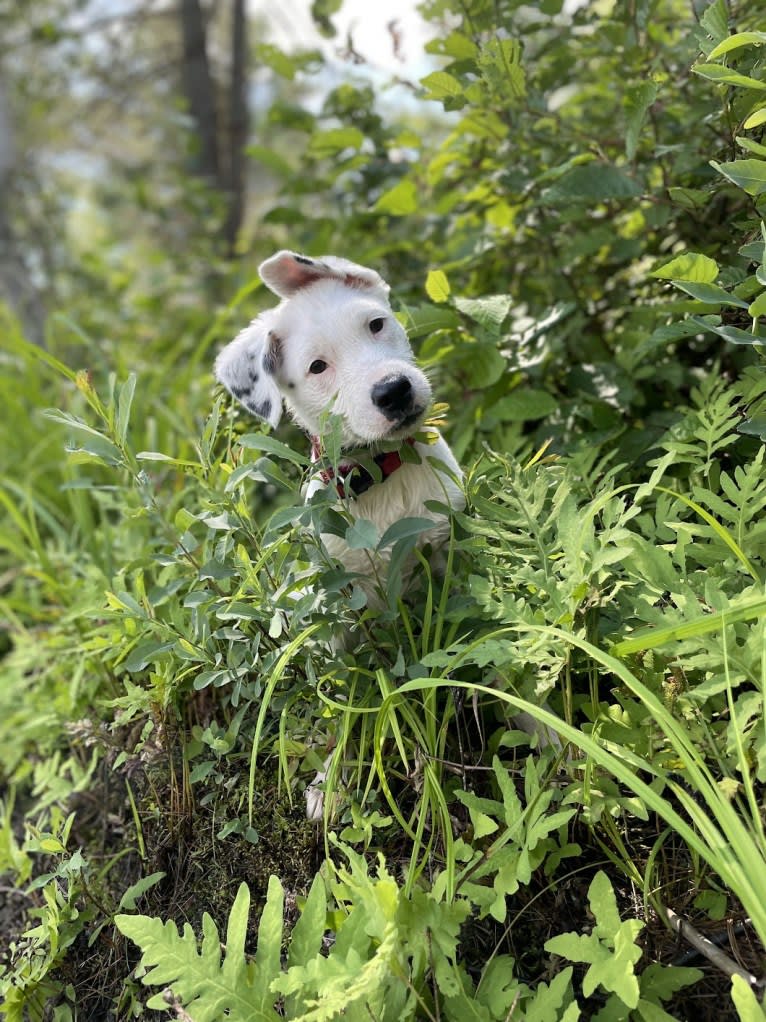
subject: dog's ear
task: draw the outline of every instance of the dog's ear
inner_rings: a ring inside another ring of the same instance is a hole
[[[253,414],[269,422],[273,429],[278,425],[282,410],[282,397],[274,375],[275,370],[281,361],[281,342],[262,319],[255,320],[221,351],[216,360],[214,368],[216,379],[241,403]]]
[[[335,256],[324,256],[319,260],[289,251],[283,250],[261,264],[258,271],[261,279],[271,291],[282,298],[289,298],[298,291],[318,281],[328,279],[337,279],[350,286],[368,290],[377,290],[387,297],[390,288],[376,271]]]

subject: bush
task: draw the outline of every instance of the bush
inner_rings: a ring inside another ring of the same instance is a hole
[[[443,576],[421,556],[415,581],[405,587],[400,568],[418,538],[408,527],[392,538],[394,570],[379,610],[322,548],[320,531],[351,527],[338,503],[303,505],[298,496],[309,453],[244,423],[211,388],[211,354],[257,286],[248,282],[216,316],[150,295],[121,319],[101,294],[90,309],[81,293],[42,351],[8,328],[2,482],[3,669],[0,726],[8,798],[1,813],[0,867],[21,895],[4,917],[9,939],[0,985],[8,1018],[145,1017],[165,1008],[196,1022],[217,1018],[659,1019],[690,1011],[754,1020],[763,1013],[748,975],[762,972],[766,925],[764,690],[766,441],[764,157],[763,36],[750,10],[713,2],[696,23],[677,2],[579,6],[425,3],[443,66],[423,80],[424,97],[445,109],[423,141],[376,114],[361,86],[345,83],[301,121],[307,136],[299,172],[283,166],[282,193],[264,215],[262,245],[340,251],[380,267],[400,297],[400,314],[450,408],[447,433],[466,468],[467,512],[455,515]],[[712,932],[738,927],[741,962],[728,995],[730,979],[686,967],[666,929],[673,912]],[[299,793],[327,760],[322,864]],[[513,724],[520,710],[558,731],[566,747],[541,748]],[[340,623],[356,636],[349,651],[332,643]],[[278,97],[269,116],[278,127],[289,115]],[[214,920],[229,917],[224,956]],[[261,913],[256,935],[249,920],[251,898]]]

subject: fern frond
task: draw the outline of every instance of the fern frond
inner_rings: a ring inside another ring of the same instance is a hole
[[[118,915],[115,919],[116,928],[140,947],[142,952],[141,965],[147,970],[142,982],[146,985],[168,987],[197,1022],[215,1022],[224,1016],[231,1022],[271,1022],[280,1018],[274,1007],[275,996],[270,992],[271,983],[280,972],[283,908],[283,888],[276,877],[270,877],[267,900],[261,919],[256,957],[249,963],[244,951],[250,900],[249,891],[245,883],[240,885],[228,920],[225,953],[223,958],[218,930],[214,921],[206,912],[203,916],[203,933],[201,948],[190,925],[186,923],[181,934],[175,923],[143,916]],[[161,993],[149,999],[146,1007],[159,1010],[167,1009],[167,1002]]]

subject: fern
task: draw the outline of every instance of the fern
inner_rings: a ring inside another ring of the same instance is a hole
[[[280,955],[282,938],[283,890],[279,881],[271,876],[267,897],[258,932],[258,948],[254,961],[248,962],[244,951],[250,900],[249,890],[244,883],[240,885],[228,919],[225,952],[223,958],[218,930],[212,918],[205,912],[202,923],[203,933],[201,948],[191,927],[188,923],[180,934],[174,922],[141,916],[119,915],[115,918],[116,927],[142,949],[141,966],[147,970],[141,982],[147,985],[169,987],[173,994],[193,1015],[195,1022],[215,1022],[225,1014],[233,1022],[271,1022],[280,1018],[274,1006],[275,997],[269,988],[280,971]],[[168,1004],[164,992],[149,999],[147,1007],[159,1010],[166,1009]]]
[[[461,839],[455,852],[467,860],[458,881],[458,889],[480,907],[482,916],[488,913],[501,923],[506,917],[506,897],[515,893],[521,885],[528,884],[534,872],[551,853],[557,859],[580,850],[578,846],[561,847],[552,835],[567,823],[574,814],[574,809],[549,811],[557,792],[548,783],[548,763],[531,756],[527,758],[524,775],[526,805],[522,805],[511,777],[496,755],[493,760],[493,770],[502,801],[480,797],[471,792],[458,790],[454,794],[469,810],[475,842],[490,835],[496,835],[489,847],[469,848]]]
[[[662,444],[666,451],[673,453],[675,463],[689,465],[693,471],[701,469],[703,474],[711,483],[716,484],[720,454],[738,440],[737,430],[741,420],[741,394],[738,386],[729,386],[714,373],[702,378],[698,386],[691,390],[692,406],[680,422],[673,426]]]
[[[636,940],[645,925],[637,919],[621,921],[611,883],[604,872],[599,871],[590,885],[588,897],[595,924],[590,934],[566,933],[547,940],[545,949],[575,962],[585,963],[589,965],[582,982],[582,992],[587,998],[600,989],[610,994],[600,1018],[635,1018],[653,1022],[673,1019],[660,1006],[660,1002],[667,999],[684,986],[697,981],[703,976],[699,970],[651,964],[639,977],[634,969],[643,954]]]

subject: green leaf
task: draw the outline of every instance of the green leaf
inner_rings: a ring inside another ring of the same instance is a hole
[[[752,113],[745,121],[743,125],[744,129],[750,129],[758,126],[765,122],[766,122],[766,106],[764,106]]]
[[[348,149],[359,150],[364,142],[364,135],[358,128],[351,126],[340,128],[313,133],[309,145],[309,153],[318,159],[336,156]]]
[[[129,887],[123,894],[118,905],[119,910],[135,911],[137,900],[150,889],[158,883],[166,876],[166,872],[156,872],[140,879]]]
[[[766,91],[766,83],[741,74],[723,65],[706,63],[693,66],[692,70],[699,75],[718,84],[722,84],[759,90]]]
[[[373,550],[377,546],[379,537],[377,529],[373,522],[363,518],[359,518],[347,529],[344,537],[346,542],[351,549],[366,549]]]
[[[312,0],[310,11],[313,19],[323,36],[331,38],[337,34],[337,31],[331,20],[332,15],[336,14],[341,8],[342,4],[342,0]]]
[[[372,208],[374,212],[385,213],[394,216],[407,216],[415,213],[418,208],[419,203],[416,185],[412,180],[405,178],[399,182],[393,187],[382,194]]]
[[[248,156],[267,167],[281,177],[287,178],[291,171],[291,167],[289,162],[284,156],[268,146],[257,144],[249,144],[246,150]]]
[[[643,1022],[675,1022],[675,1017],[667,1013],[659,1004],[654,1001],[641,997],[635,1010],[635,1016]],[[620,1013],[616,1016],[623,1019],[625,1016],[620,1006],[615,1009]],[[611,1016],[607,1015],[598,1021],[604,1022]]]
[[[741,136],[737,136],[736,141],[740,147],[749,152],[753,153],[757,156],[766,157],[766,146],[756,142],[754,140]]]
[[[259,932],[259,939],[255,962],[249,964],[243,952],[250,898],[247,884],[241,884],[231,910],[227,932],[225,958],[221,960],[221,941],[216,925],[206,912],[202,921],[203,936],[201,946],[188,922],[180,934],[174,922],[141,916],[117,915],[114,920],[118,930],[139,946],[142,952],[143,984],[163,987],[170,986],[176,996],[197,1022],[215,1022],[226,1015],[258,1022],[277,1022],[279,1016],[273,1006],[274,998],[268,988],[279,970],[282,930],[282,904],[281,885],[272,878]],[[159,993],[148,1001],[147,1007],[163,1010],[168,1004]]]
[[[563,203],[568,202],[593,202],[634,198],[642,193],[641,187],[623,172],[613,165],[593,162],[583,166],[578,166],[569,171],[543,192],[542,198],[547,202]]]
[[[599,987],[616,994],[628,1007],[635,1008],[638,1004],[640,997],[640,988],[638,979],[633,968],[642,956],[642,950],[635,942],[644,924],[636,920],[628,920],[620,924],[614,939],[614,949],[612,953],[606,948],[590,966],[583,981],[583,993],[588,997]]]
[[[750,159],[732,161],[727,163],[719,163],[715,161],[710,161],[710,165],[721,174],[740,187],[750,195],[757,196],[766,191],[766,161]]]
[[[749,315],[754,319],[755,319],[766,314],[766,292],[763,292],[751,303],[748,309]]]
[[[524,1022],[550,1022],[554,1019],[561,1020],[561,1010],[565,1002],[572,1000],[573,996],[571,981],[573,973],[573,967],[569,966],[556,975],[549,985],[542,981],[537,984],[533,998],[524,1004]]]
[[[455,299],[455,306],[462,313],[478,323],[493,334],[497,335],[512,306],[512,298],[508,295],[496,295],[478,299],[470,299],[459,297]]]
[[[443,38],[438,37],[426,44],[425,50],[430,53],[438,53],[459,60],[474,59],[477,55],[478,49],[475,43],[465,35],[457,31],[452,31]]]
[[[174,465],[180,467],[192,467],[201,468],[200,463],[188,460],[175,458],[161,452],[147,451],[141,451],[136,454],[136,459],[140,461],[151,461]]]
[[[668,1000],[684,987],[697,982],[704,978],[704,974],[701,969],[676,966],[665,966],[655,962],[649,965],[642,971],[640,980],[642,997],[653,1001],[662,1000]]]
[[[739,1022],[766,1022],[766,1011],[759,1002],[749,983],[741,975],[733,975],[732,980],[731,996],[738,1013]]]
[[[732,306],[742,308],[748,308],[748,303],[717,285],[708,283],[694,283],[690,281],[672,280],[672,284],[692,297],[708,304]]]
[[[294,80],[297,69],[295,62],[281,49],[271,43],[259,43],[255,49],[256,63],[263,64],[269,67],[282,77],[290,81]]]
[[[416,537],[434,528],[434,520],[423,517],[406,517],[396,521],[385,531],[378,544],[378,549],[383,549],[387,546],[402,539]]]
[[[715,45],[728,38],[728,6],[726,0],[714,0],[704,12],[700,19],[701,26],[712,39]]]
[[[514,974],[515,959],[508,955],[499,955],[492,958],[483,970],[476,994],[476,1001],[488,1007],[491,1019],[508,1019],[513,1014],[512,1007],[519,999],[521,984]]]
[[[628,90],[625,103],[626,111],[626,155],[628,160],[632,161],[637,150],[640,133],[646,117],[647,112],[655,101],[658,93],[658,85],[651,81],[643,83],[636,88]]]
[[[674,187],[669,187],[668,192],[669,196],[673,202],[685,209],[695,209],[707,203],[710,198],[710,193],[701,189],[696,188]]]
[[[751,32],[743,32],[732,35],[720,43],[707,55],[709,60],[714,60],[726,53],[738,48],[749,45],[763,45],[766,41],[766,33],[762,32],[753,31]]]
[[[621,923],[615,894],[611,883],[605,871],[599,870],[591,883],[588,892],[588,898],[593,913],[597,921],[597,925],[594,931],[603,938],[613,938]]]
[[[714,324],[701,319],[697,317],[690,317],[690,321],[696,323],[703,330],[712,332],[732,343],[748,345],[766,345],[766,337],[743,330],[740,328]]]
[[[425,289],[428,296],[434,303],[442,303],[447,301],[450,295],[450,286],[447,278],[445,274],[442,270],[431,270],[428,272]]]
[[[729,608],[724,611],[718,611],[696,617],[689,621],[678,625],[655,628],[642,629],[630,638],[616,643],[611,649],[616,656],[624,656],[635,652],[657,648],[669,642],[674,642],[722,631],[725,627],[738,621],[752,620],[766,616],[766,598],[757,598]]]
[[[281,949],[283,929],[284,891],[277,876],[271,875],[268,883],[267,898],[258,929],[258,942],[254,964],[258,979],[257,995],[253,999],[253,1007],[260,1008],[263,1017],[272,1017],[274,998],[270,988],[272,983],[281,973]],[[248,899],[242,898],[238,913],[235,913],[239,895],[230,915],[226,945],[228,962],[228,951],[232,944],[243,957],[247,930],[249,899],[248,891]],[[240,887],[240,893],[248,887],[243,883]]]
[[[559,405],[558,399],[546,391],[521,386],[515,389],[507,396],[503,398],[491,407],[491,412],[504,422],[520,422],[533,421],[544,418],[553,413]]]
[[[454,76],[445,71],[435,71],[421,79],[421,83],[428,91],[427,99],[441,100],[462,97],[464,92],[463,86]]]
[[[327,901],[324,880],[319,872],[315,876],[299,918],[292,930],[288,952],[288,967],[305,965],[321,951],[327,908]]]
[[[469,792],[457,790],[455,795],[468,809],[474,832],[474,839],[476,840],[498,831],[498,822],[489,816],[484,810],[489,800],[483,799]]]
[[[477,63],[483,78],[491,93],[500,96],[506,101],[524,97],[526,90],[524,71],[520,64],[521,50],[520,44],[516,39],[500,38],[494,35],[481,48]]]
[[[260,433],[248,433],[239,438],[238,442],[243,448],[259,451],[282,460],[288,461],[302,468],[307,465],[307,457],[297,452],[272,436]]]
[[[461,367],[465,373],[467,385],[474,390],[485,389],[498,381],[506,370],[507,363],[505,358],[493,344],[477,343],[470,346],[461,359]]]
[[[686,252],[675,257],[651,272],[650,276],[666,279],[704,283],[712,283],[718,275],[719,270],[718,265],[713,259],[699,253]]]
[[[753,241],[739,247],[738,254],[751,261],[762,262],[766,261],[766,250],[763,241]]]
[[[643,953],[635,943],[644,924],[635,919],[621,922],[612,885],[605,873],[600,870],[590,885],[588,897],[597,925],[591,934],[566,933],[545,942],[545,949],[576,962],[591,963],[583,980],[583,993],[589,997],[599,986],[608,992],[614,992],[629,1008],[636,1008],[640,998],[639,982],[633,969]]]
[[[748,435],[758,436],[762,441],[766,442],[766,417],[759,417],[745,420],[739,427],[739,432]]]
[[[143,671],[150,663],[154,663],[161,655],[176,646],[174,641],[159,642],[155,640],[148,640],[139,643],[131,652],[124,662],[125,669],[130,672]],[[134,906],[125,906],[131,908]]]
[[[136,373],[130,373],[127,379],[120,388],[117,408],[116,431],[119,442],[124,444],[126,439],[129,423],[130,411],[135,391],[137,379]]]

